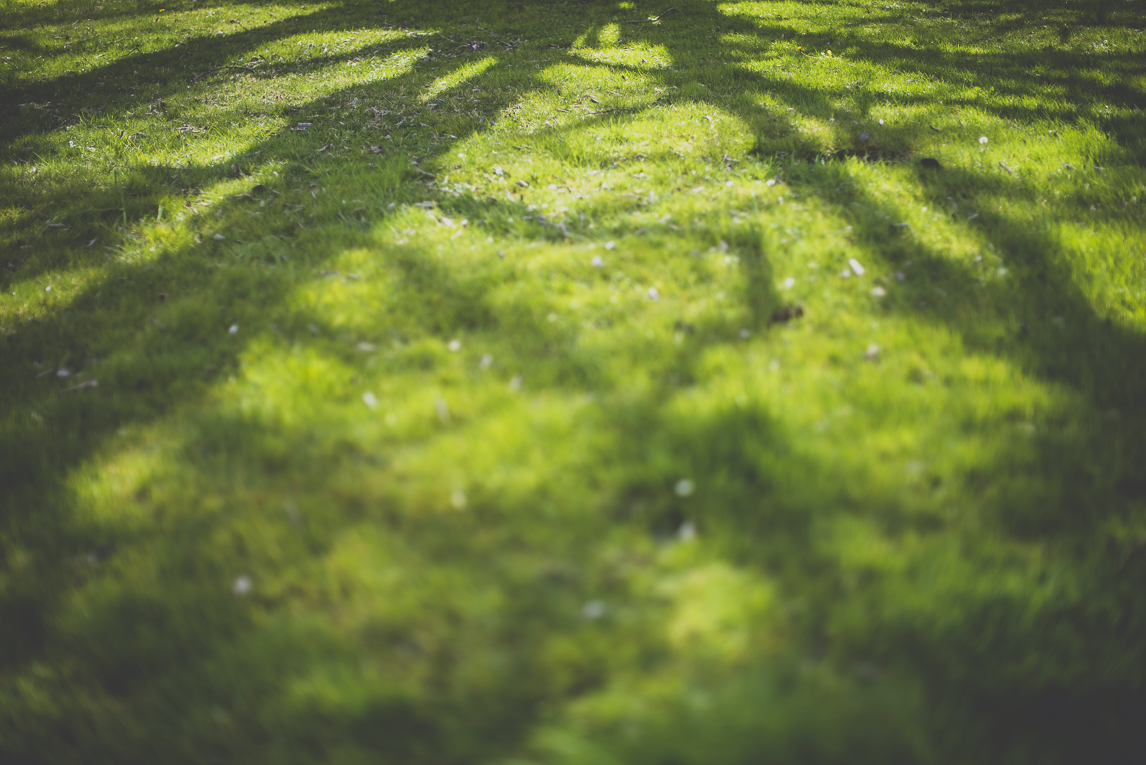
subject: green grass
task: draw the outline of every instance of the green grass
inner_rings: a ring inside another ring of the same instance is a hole
[[[1146,742],[1146,295],[1146,16],[1141,2],[709,2],[667,2],[436,0],[313,3],[0,1],[0,760],[16,763],[330,763],[624,765],[1139,762]]]

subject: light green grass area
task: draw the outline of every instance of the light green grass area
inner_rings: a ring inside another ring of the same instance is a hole
[[[1142,2],[819,2],[396,0],[261,3],[221,0],[0,0],[0,759],[7,763],[392,763],[406,765],[751,765],[770,763],[1131,763],[1146,749],[1146,11]]]

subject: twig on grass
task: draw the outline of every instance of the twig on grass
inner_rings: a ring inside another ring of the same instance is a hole
[[[673,7],[670,7],[657,16],[655,17],[650,17],[646,19],[634,20],[630,20],[623,22],[626,23],[636,24],[643,23],[654,23],[658,22],[669,13],[677,10]]]

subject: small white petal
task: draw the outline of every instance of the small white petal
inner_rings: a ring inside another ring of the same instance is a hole
[[[460,490],[456,490],[451,494],[450,501],[451,505],[456,509],[460,510],[465,508],[467,503],[467,498],[464,492]]]
[[[605,247],[607,250],[611,250],[615,248],[616,246],[615,242],[611,240],[607,242],[606,241]]]
[[[686,522],[682,524],[678,531],[678,536],[681,541],[687,542],[693,540],[696,536],[696,530],[695,525],[691,522],[686,521]]]
[[[461,347],[461,342],[457,339],[449,341],[448,348],[451,352],[455,352],[459,351]]]
[[[650,287],[647,293],[648,298],[655,301],[659,299],[659,294],[658,290],[654,287]]]
[[[372,392],[367,392],[363,394],[363,400],[366,405],[371,408],[375,408],[378,402],[375,396]]]
[[[213,237],[214,240],[219,241],[223,241],[227,238],[224,235],[220,234],[215,234]]]
[[[871,294],[876,297],[879,298],[886,296],[886,291],[883,287],[877,286],[871,290]]]
[[[985,136],[981,136],[979,139],[979,143],[984,145],[988,143],[988,138]]]
[[[781,286],[786,290],[790,289],[794,286],[795,282],[794,278],[788,277],[790,278],[785,279]]]
[[[685,497],[689,496],[693,493],[695,486],[692,480],[688,479],[682,479],[675,485],[675,492],[678,496]]]
[[[481,358],[479,364],[482,369],[486,369],[489,368],[493,361],[492,356],[488,354],[484,354]]]
[[[239,329],[239,325],[235,324],[229,328],[228,332],[233,335],[237,333]]]
[[[598,256],[594,256],[591,261],[591,266],[595,268],[604,268],[604,263],[603,259]]]
[[[865,271],[864,267],[855,259],[851,258],[848,262],[851,268],[856,275],[863,275]]]
[[[879,355],[880,351],[880,345],[873,344],[869,345],[864,354],[865,358],[870,360],[874,359]]]
[[[592,621],[600,619],[605,615],[607,608],[605,604],[601,601],[590,601],[583,606],[581,612],[582,618]]]
[[[235,579],[232,588],[234,595],[243,596],[249,593],[252,587],[252,581],[250,577],[246,575],[241,575]]]

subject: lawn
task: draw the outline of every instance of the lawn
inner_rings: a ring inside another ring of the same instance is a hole
[[[257,2],[230,0],[0,0],[0,759],[7,763],[392,763],[406,765],[755,765],[767,763],[1139,763],[1146,754],[1146,109],[1146,9],[1141,0],[1084,3],[985,0],[750,2],[699,0],[356,0]]]

